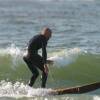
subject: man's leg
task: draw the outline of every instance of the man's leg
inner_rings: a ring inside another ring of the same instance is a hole
[[[43,71],[42,72],[42,82],[41,87],[44,88],[46,87],[46,83],[48,75]]]
[[[34,73],[29,82],[29,86],[32,87],[35,82],[35,81],[37,78],[39,74],[40,73]]]
[[[23,57],[23,58],[31,72],[32,72],[33,76],[31,78],[29,82],[29,86],[31,86],[32,87],[39,74],[38,70],[37,69],[32,63],[32,61],[28,60],[27,57]]]
[[[48,75],[47,74],[46,72],[45,74],[44,67],[43,58],[39,55],[37,55],[37,59],[38,63],[37,61],[36,65],[42,72],[42,82],[41,87],[44,88],[46,87],[46,83]]]

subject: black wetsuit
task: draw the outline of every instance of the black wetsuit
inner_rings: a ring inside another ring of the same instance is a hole
[[[45,87],[47,78],[47,75],[44,71],[44,64],[46,63],[47,57],[46,47],[47,45],[47,41],[45,37],[46,36],[44,36],[40,34],[35,36],[29,41],[28,48],[28,52],[27,56],[24,56],[23,58],[26,63],[31,71],[33,75],[30,80],[29,85],[29,86],[33,86],[34,83],[39,74],[37,67],[38,68],[42,71],[42,82],[41,87]],[[38,54],[38,50],[41,49],[42,49],[42,57]]]

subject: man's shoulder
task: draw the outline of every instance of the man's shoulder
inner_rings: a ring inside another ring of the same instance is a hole
[[[39,34],[35,35],[31,38],[30,42],[31,41],[38,41],[39,42],[40,41],[47,42],[46,39],[43,35]]]
[[[30,39],[33,40],[40,38],[40,35],[38,34],[36,35],[35,35]]]
[[[44,36],[40,34],[33,36],[36,37],[38,39],[43,40],[41,41],[46,41],[46,40],[45,36]]]
[[[43,35],[39,34],[35,35],[34,34],[33,38],[45,38]]]

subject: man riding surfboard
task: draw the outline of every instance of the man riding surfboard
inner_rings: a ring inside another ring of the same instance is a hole
[[[47,28],[44,28],[40,34],[36,35],[30,40],[28,46],[28,50],[26,51],[28,51],[27,55],[23,57],[23,58],[26,63],[28,67],[32,73],[33,74],[29,82],[29,86],[30,86],[32,87],[39,74],[38,68],[39,69],[42,71],[42,82],[41,87],[44,88],[45,88],[48,75],[48,70],[49,72],[47,62],[47,53],[46,48],[48,40],[51,38],[52,34],[52,33],[51,29]],[[39,55],[38,52],[39,49],[42,49],[42,56]],[[48,62],[50,62],[49,60]]]

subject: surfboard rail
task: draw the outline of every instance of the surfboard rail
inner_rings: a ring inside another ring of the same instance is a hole
[[[55,89],[51,91],[51,94],[57,95],[70,94],[80,94],[90,92],[100,88],[100,82],[94,82],[96,83],[86,84],[87,85],[73,87],[60,89]]]

